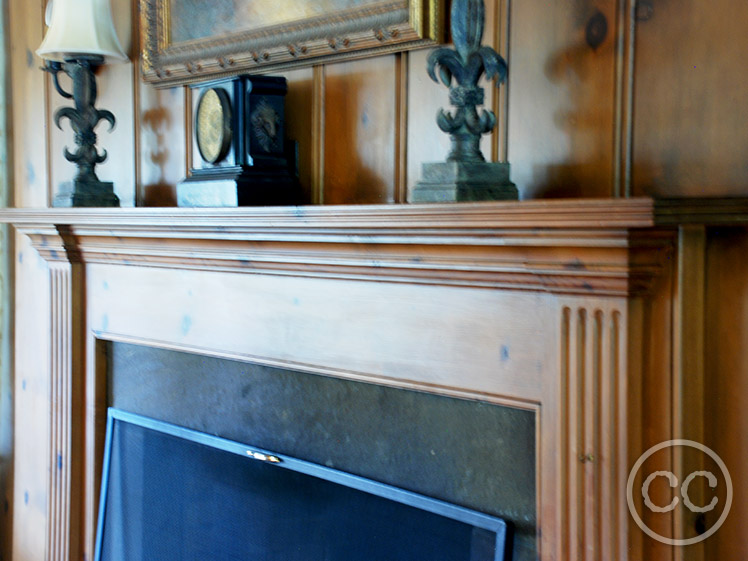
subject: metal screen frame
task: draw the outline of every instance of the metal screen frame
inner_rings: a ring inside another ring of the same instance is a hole
[[[499,518],[355,475],[226,439],[110,407],[107,416],[106,441],[104,456],[94,561],[100,561],[105,521],[111,460],[111,452],[115,423],[127,423],[235,454],[250,459],[272,463],[275,467],[301,473],[413,507],[488,531],[496,533],[495,556],[493,561],[509,561],[511,548],[510,531],[506,521]]]

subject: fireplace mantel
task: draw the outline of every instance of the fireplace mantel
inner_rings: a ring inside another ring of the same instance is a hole
[[[44,368],[46,384],[34,395],[49,422],[40,423],[22,411],[16,415],[16,442],[49,442],[48,457],[17,452],[15,468],[14,551],[43,538],[47,559],[57,561],[92,558],[106,396],[105,342],[122,341],[292,368],[327,375],[480,400],[536,412],[539,551],[542,559],[658,559],[667,547],[644,539],[632,525],[624,496],[629,467],[650,444],[700,431],[699,415],[679,419],[680,404],[691,397],[704,373],[686,356],[699,352],[704,309],[682,303],[703,293],[703,247],[705,226],[748,224],[748,205],[743,200],[663,201],[641,198],[438,205],[215,209],[8,209],[0,211],[0,221],[12,223],[17,230],[17,332],[48,334],[48,345],[32,349],[21,335],[16,340],[16,389],[24,372]],[[32,246],[41,257],[47,280],[27,283],[32,274],[27,255]],[[46,307],[51,327],[34,325],[41,315],[29,313],[27,304]],[[24,492],[44,497],[35,508],[22,508]],[[42,490],[35,476],[48,470],[49,480]],[[656,391],[641,392],[644,383]],[[43,519],[47,533],[38,533]]]
[[[354,206],[220,209],[7,209],[0,212],[0,220],[11,222],[33,240],[34,245],[49,261],[68,260],[74,262],[122,264],[265,274],[369,279],[416,283],[542,291],[587,295],[624,295],[644,291],[657,273],[667,236],[652,232],[683,224],[736,223],[744,219],[748,205],[728,200],[711,201],[706,207],[687,200],[658,201],[640,198],[619,200],[598,199],[465,204],[454,205]]]

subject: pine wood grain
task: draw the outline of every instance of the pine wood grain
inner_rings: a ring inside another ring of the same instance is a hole
[[[49,400],[49,354],[48,345],[33,345],[29,341],[40,341],[49,334],[49,312],[50,284],[47,265],[42,258],[33,248],[26,237],[16,234],[14,305],[16,310],[26,310],[22,320],[15,324],[14,351],[14,428],[16,436],[14,446],[14,466],[12,560],[45,560],[47,553],[46,533],[47,529],[49,458],[49,427],[51,407]]]
[[[745,77],[745,53],[748,49],[748,4],[726,0],[716,0],[706,3],[693,0],[679,2],[654,1],[651,19],[637,23],[635,84],[633,193],[663,196],[711,196],[744,195],[746,191],[748,132],[744,124],[748,118],[748,84]]]
[[[437,112],[441,109],[449,110],[449,98],[448,89],[441,85],[433,82],[426,73],[426,63],[429,51],[416,51],[409,54],[408,65],[408,112],[407,119],[408,135],[406,140],[407,148],[407,187],[409,193],[421,177],[423,163],[445,161],[450,147],[449,136],[440,131],[436,123]]]
[[[14,438],[12,506],[13,535],[4,537],[5,547],[12,547],[12,559],[44,559],[46,554],[48,446],[44,426],[49,424],[48,375],[48,349],[27,345],[28,341],[40,340],[47,332],[49,283],[46,264],[29,244],[27,238],[11,233],[14,240],[14,280],[13,309],[28,309],[28,323],[14,326],[13,353],[14,357],[13,376],[14,397],[13,420],[15,434],[39,434],[38,438],[28,440],[26,445],[20,445],[23,439]],[[48,125],[50,88],[44,73],[39,70],[40,60],[34,53],[41,42],[43,33],[43,1],[7,3],[8,84],[10,93],[8,121],[14,185],[12,198],[16,206],[45,207],[49,201],[48,185],[49,171],[48,159],[49,147],[45,132]]]
[[[385,203],[394,202],[395,168],[396,155],[395,136],[397,131],[394,108],[396,103],[396,65],[395,54],[359,61],[326,65],[325,75],[324,176],[324,200],[326,204],[367,203]]]
[[[53,552],[82,538],[84,554],[90,555],[101,449],[101,365],[96,362],[97,340],[118,340],[243,360],[530,409],[538,414],[538,515],[541,559],[551,559],[565,549],[584,558],[617,558],[620,548],[612,537],[625,540],[628,519],[620,515],[621,501],[603,518],[603,504],[615,497],[630,461],[626,431],[641,434],[636,385],[630,389],[627,365],[618,361],[638,344],[666,363],[670,354],[652,353],[662,341],[647,336],[662,319],[659,312],[629,321],[628,302],[651,298],[668,301],[667,282],[641,284],[644,279],[656,280],[673,240],[672,230],[654,231],[656,206],[646,200],[604,200],[448,205],[314,207],[307,209],[72,209],[0,211],[0,218],[12,220],[51,264],[52,287],[60,288],[49,301],[53,321],[50,370],[53,400],[52,425],[39,429],[70,463],[51,480],[50,497],[57,499],[49,506]],[[68,337],[65,302],[85,285],[85,304],[73,307],[86,314],[85,326]],[[78,391],[65,382],[82,380],[81,343],[85,340],[85,403],[75,406]],[[68,275],[62,285],[58,276],[66,255],[72,260],[68,273],[84,264],[85,276]],[[643,369],[656,384],[667,370],[642,363]],[[72,499],[83,497],[82,529],[71,515],[80,504]],[[559,512],[558,495],[570,489],[568,508]],[[561,328],[566,309],[573,311],[573,328]],[[606,208],[609,220],[601,222],[599,210]],[[556,469],[560,457],[568,470]],[[82,484],[69,489],[69,478]],[[69,429],[75,437],[60,440]],[[574,419],[566,431],[563,419]],[[80,426],[87,428],[82,445]],[[647,231],[645,240],[635,230]]]
[[[512,166],[512,179],[518,186],[521,198],[588,196],[611,196],[613,192],[613,179],[615,107],[616,2],[608,1],[593,3],[551,3],[533,0],[528,2],[512,1],[510,7],[511,26],[509,50],[508,113],[508,160]],[[598,11],[604,15],[608,24],[608,33],[602,44],[595,50],[585,42],[585,29],[590,19]]]
[[[147,84],[139,83],[140,118],[141,124],[139,130],[140,159],[138,184],[141,191],[140,197],[146,206],[176,206],[176,184],[185,177],[187,168],[187,144],[188,138],[184,119],[191,117],[191,109],[186,107],[184,87],[167,90],[156,90]]]
[[[705,306],[706,311],[704,376],[706,444],[719,454],[727,466],[731,476],[736,498],[733,502],[731,511],[724,524],[713,538],[705,542],[705,559],[740,559],[748,556],[748,545],[745,538],[745,521],[748,517],[748,504],[741,498],[748,483],[748,449],[740,444],[748,439],[748,417],[744,410],[745,397],[748,393],[748,283],[748,265],[745,256],[748,251],[748,229],[731,229],[721,229],[710,232],[707,238],[707,260]]]
[[[34,54],[43,38],[43,1],[13,2],[8,6],[9,56],[10,85],[12,108],[9,120],[12,125],[13,150],[12,155],[15,181],[14,198],[16,206],[46,207],[49,199],[47,190],[48,172],[47,158],[48,148],[45,135],[49,114],[47,102],[51,93],[44,73],[40,71],[41,60]]]
[[[304,200],[307,204],[312,202],[312,162],[313,152],[312,147],[314,112],[314,72],[312,68],[308,68],[289,71],[283,74],[287,80],[288,86],[288,92],[286,98],[286,111],[285,115],[286,137],[298,143],[299,165],[299,178],[304,194]]]
[[[102,181],[112,181],[122,206],[136,206],[135,147],[134,137],[139,133],[140,117],[133,101],[135,88],[138,86],[139,78],[133,67],[138,67],[138,61],[137,34],[131,0],[113,0],[111,6],[113,19],[116,23],[116,31],[123,49],[129,58],[128,62],[107,65],[101,69],[97,75],[98,97],[97,106],[112,111],[118,121],[112,133],[108,131],[108,126],[105,122],[97,129],[98,146],[108,151],[107,161],[97,166],[97,174]],[[129,95],[122,96],[123,91],[127,91]]]

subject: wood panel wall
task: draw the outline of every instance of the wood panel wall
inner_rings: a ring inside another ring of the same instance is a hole
[[[488,85],[487,105],[499,115],[499,128],[482,143],[487,160],[508,160],[523,198],[558,196],[625,196],[629,194],[714,196],[745,194],[748,98],[741,57],[748,43],[743,31],[748,21],[748,7],[725,0],[674,2],[667,0],[642,0],[636,8],[632,0],[585,0],[566,2],[488,0],[485,40],[509,60],[509,82],[498,90]],[[445,159],[449,139],[435,127],[436,110],[448,106],[447,89],[430,81],[425,72],[425,50],[285,72],[290,88],[287,102],[289,136],[300,142],[301,179],[311,202],[344,203],[402,202],[420,175],[421,164]],[[102,125],[98,142],[111,156],[100,168],[100,177],[113,180],[125,205],[173,205],[175,184],[185,176],[189,160],[190,106],[186,89],[157,90],[140,82],[136,63],[106,66],[99,73],[99,106],[113,110],[119,121],[111,135]],[[44,0],[8,0],[15,154],[16,203],[23,206],[45,205],[61,183],[71,180],[75,168],[62,157],[62,147],[73,143],[69,128],[59,132],[49,118],[64,101],[54,92],[34,52],[42,38]],[[137,60],[137,1],[113,0],[118,32],[132,60]],[[600,44],[592,47],[587,36],[594,21],[605,23]]]
[[[486,42],[501,52],[509,61],[509,82],[499,90],[490,88],[487,104],[499,115],[499,127],[483,141],[484,154],[491,160],[508,160],[523,198],[584,196],[603,197],[647,194],[673,196],[748,195],[748,90],[743,58],[748,49],[748,6],[729,0],[575,0],[571,2],[487,0]],[[288,135],[299,141],[301,181],[310,201],[317,203],[402,203],[419,177],[421,163],[444,160],[449,140],[434,125],[436,110],[447,105],[447,91],[426,77],[424,50],[288,71]],[[109,151],[109,160],[98,169],[101,180],[113,180],[124,205],[174,205],[174,185],[185,176],[190,156],[190,92],[184,88],[157,90],[140,82],[136,63],[105,67],[99,73],[100,107],[112,110],[119,120],[115,132],[99,131],[99,145]],[[24,207],[46,207],[61,182],[69,181],[75,169],[61,155],[62,147],[73,143],[70,130],[56,131],[50,115],[61,102],[34,53],[42,38],[45,0],[6,0],[10,113],[9,117],[11,202]],[[727,453],[734,480],[748,480],[748,463],[731,445],[748,439],[748,427],[740,408],[748,373],[748,344],[742,344],[748,319],[748,292],[744,287],[745,272],[733,265],[744,260],[747,233],[739,232],[726,237],[710,237],[707,245],[706,312],[712,323],[706,340],[705,371],[721,383],[708,390],[710,405],[705,435],[719,453]],[[49,359],[49,349],[33,346],[44,334],[48,318],[40,316],[38,301],[49,293],[46,265],[17,237],[13,254],[16,272],[15,309],[25,314],[24,330],[15,332],[15,433],[47,420],[48,381],[39,378],[40,365]],[[15,452],[25,471],[16,473],[12,507],[15,517],[14,560],[41,560],[45,550],[31,529],[43,526],[46,498],[24,491],[47,477],[44,454],[48,443],[23,444]],[[715,558],[748,558],[748,547],[740,534],[741,503],[737,500],[723,539],[710,541]],[[137,0],[112,0],[118,32],[132,60],[137,60]],[[589,46],[586,33],[593,18],[605,20],[607,30],[598,46]]]
[[[747,194],[748,163],[745,156],[748,145],[748,79],[741,69],[748,46],[748,3],[723,0],[705,2],[697,0],[662,1],[652,0],[652,11],[641,14],[642,21],[636,26],[636,37],[633,152],[633,193],[675,196],[743,196]]]
[[[38,71],[39,61],[32,53],[42,39],[43,5],[39,2],[7,2],[7,55],[10,78],[8,129],[10,140],[10,178],[13,188],[9,198],[17,206],[46,206],[49,200],[48,121],[48,91],[44,75]],[[44,373],[49,359],[48,348],[32,343],[41,340],[50,323],[42,306],[49,300],[49,284],[46,265],[26,240],[16,234],[8,247],[16,273],[14,291],[2,295],[13,302],[16,318],[25,309],[27,323],[16,323],[14,333],[13,425],[15,434],[49,424],[49,407],[47,401],[49,394],[48,380]],[[13,454],[13,488],[8,502],[12,518],[12,534],[2,535],[4,556],[10,549],[12,559],[44,559],[45,547],[39,529],[46,527],[46,491],[44,483],[48,480],[45,457],[48,453],[48,442],[21,443],[16,441]]]
[[[748,232],[743,229],[726,229],[711,232],[707,239],[707,257],[705,303],[706,317],[704,390],[705,398],[705,417],[704,436],[707,444],[720,454],[730,473],[735,493],[730,515],[713,539],[705,542],[707,554],[704,559],[748,559],[748,542],[745,535],[745,522],[748,518],[748,504],[745,500],[745,491],[748,487],[748,448],[742,444],[748,436],[748,414],[744,406],[748,392],[748,259]]]

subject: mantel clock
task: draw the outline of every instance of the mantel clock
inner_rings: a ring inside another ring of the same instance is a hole
[[[287,86],[285,78],[262,76],[240,76],[193,86],[193,159],[189,176],[177,186],[178,206],[235,206],[300,204],[300,190],[295,171],[295,158],[284,138],[284,103]]]

